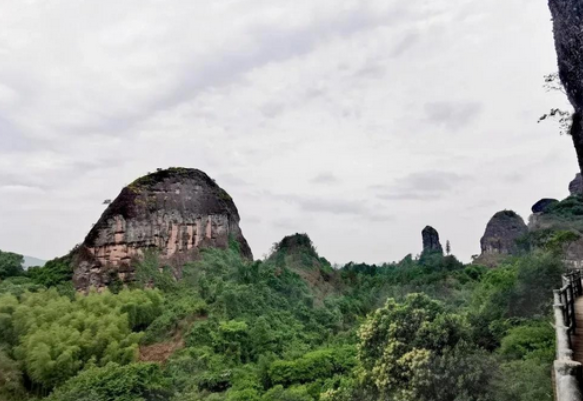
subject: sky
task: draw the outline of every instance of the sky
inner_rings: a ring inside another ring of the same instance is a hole
[[[104,210],[103,200],[116,198],[122,187],[150,171],[171,166],[193,167],[204,171],[233,196],[241,217],[241,226],[256,258],[262,258],[281,237],[297,232],[309,233],[320,254],[335,263],[393,261],[421,251],[421,230],[428,224],[438,229],[443,244],[449,239],[453,253],[466,262],[480,251],[479,240],[491,215],[500,210],[513,209],[527,220],[532,205],[542,197],[565,198],[578,166],[569,136],[559,135],[559,126],[552,122],[536,123],[539,117],[553,107],[568,107],[564,95],[545,91],[542,77],[557,70],[547,1],[519,0],[131,0],[1,0],[0,28],[0,249],[48,259],[65,254],[82,240]]]

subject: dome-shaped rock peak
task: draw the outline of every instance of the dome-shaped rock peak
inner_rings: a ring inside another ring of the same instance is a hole
[[[528,229],[523,219],[516,213],[510,210],[505,210],[497,213],[492,217],[488,223],[484,234],[480,241],[482,254],[475,262],[493,266],[497,264],[500,255],[514,255],[519,251],[518,247],[517,240],[527,233]]]
[[[170,168],[141,177],[123,189],[119,195],[108,207],[90,231],[74,257],[74,283],[77,289],[86,289],[92,285],[98,289],[108,285],[111,280],[117,278],[123,282],[133,281],[134,275],[134,261],[142,257],[147,249],[156,251],[162,261],[172,267],[177,277],[184,262],[195,259],[202,247],[227,248],[231,239],[237,242],[243,256],[252,260],[252,254],[239,226],[240,219],[237,208],[228,193],[217,185],[208,175],[198,169]]]

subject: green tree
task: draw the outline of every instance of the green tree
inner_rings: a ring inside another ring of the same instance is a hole
[[[23,256],[15,253],[7,252],[0,251],[0,279],[3,280],[9,277],[18,276],[24,274],[24,270],[22,266],[24,261]]]
[[[160,312],[161,296],[157,291],[151,290],[122,291],[118,296],[107,292],[100,294],[78,295],[75,300],[60,295],[55,288],[22,295],[20,300],[8,293],[0,297],[0,333],[15,344],[14,354],[22,364],[36,391],[42,395],[74,376],[81,370],[93,366],[103,366],[110,362],[125,364],[132,362],[137,358],[137,349],[141,334],[131,331],[143,328],[153,321]]]
[[[23,376],[18,362],[10,358],[7,353],[0,349],[0,400],[16,400],[25,398],[26,392],[23,383]]]
[[[27,271],[27,275],[36,283],[47,287],[56,286],[65,282],[71,281],[73,275],[73,271],[70,259],[67,255],[64,257],[56,258],[47,262],[43,267],[32,267]]]
[[[103,367],[94,367],[86,370],[70,380],[56,390],[47,400],[52,401],[164,401],[169,399],[171,395],[167,381],[163,376],[159,365],[148,363],[135,363],[124,366],[111,363]]]
[[[358,351],[359,367],[357,371],[360,385],[367,389],[371,399],[425,400],[430,401],[479,400],[483,399],[484,393],[473,383],[476,378],[485,379],[489,370],[485,368],[474,368],[472,361],[477,360],[464,344],[468,336],[467,324],[461,316],[446,312],[444,305],[421,294],[410,294],[402,304],[390,298],[384,307],[378,310],[364,323],[359,332],[360,341]],[[436,387],[440,387],[440,383],[450,382],[448,388],[436,393]],[[456,398],[461,393],[469,398]],[[479,386],[484,386],[482,380]]]

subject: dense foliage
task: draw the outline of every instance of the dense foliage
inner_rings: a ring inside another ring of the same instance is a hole
[[[24,260],[23,256],[13,253],[0,251],[0,279],[5,279],[11,277],[22,275],[24,274],[23,265]]]
[[[122,291],[119,295],[92,293],[86,296],[78,295],[75,300],[59,295],[55,289],[26,292],[19,297],[9,294],[0,295],[0,337],[5,346],[11,347],[14,358],[19,362],[30,383],[31,390],[38,394],[45,394],[74,376],[83,369],[94,366],[103,366],[110,362],[125,364],[137,360],[137,348],[141,335],[137,330],[150,324],[159,314],[162,297],[157,291],[151,290]]]
[[[56,258],[47,262],[43,267],[31,267],[26,274],[36,283],[47,287],[56,286],[60,284],[68,282],[72,279],[73,273],[69,257],[63,257],[61,258]]]
[[[232,401],[403,400],[468,401],[552,400],[550,369],[553,358],[554,336],[550,323],[551,289],[559,285],[562,270],[560,248],[534,245],[523,256],[509,259],[496,269],[461,264],[455,257],[432,254],[417,259],[410,255],[397,263],[374,265],[350,263],[336,271],[317,251],[307,236],[296,234],[275,245],[271,256],[264,261],[248,262],[241,258],[234,242],[228,250],[205,249],[201,260],[183,265],[181,281],[176,281],[153,252],[136,265],[136,281],[129,289],[114,279],[108,290],[77,296],[70,286],[70,263],[60,258],[24,276],[10,277],[0,282],[0,399],[19,400],[48,396],[50,400],[117,400]]]

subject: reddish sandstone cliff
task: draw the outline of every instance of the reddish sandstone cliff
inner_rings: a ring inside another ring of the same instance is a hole
[[[120,194],[109,206],[87,236],[74,258],[74,282],[77,289],[86,289],[91,286],[101,288],[117,277],[125,283],[133,279],[135,262],[149,249],[156,250],[163,261],[173,267],[176,275],[180,276],[180,267],[186,261],[196,259],[200,247],[227,247],[230,239],[237,241],[242,254],[252,260],[252,253],[240,229],[238,211],[230,196],[202,171],[194,169],[170,168],[142,177],[122,190]]]

